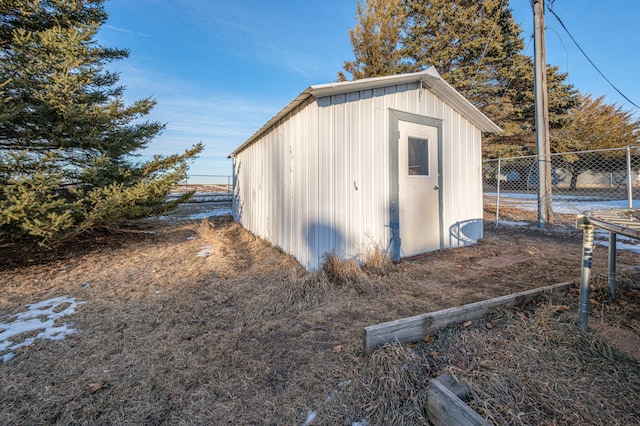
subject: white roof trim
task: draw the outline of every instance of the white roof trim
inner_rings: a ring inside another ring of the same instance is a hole
[[[233,157],[250,145],[270,129],[290,112],[311,97],[317,98],[339,94],[372,89],[394,85],[421,82],[423,86],[441,98],[450,106],[478,127],[482,132],[501,133],[501,129],[448,83],[442,79],[433,66],[420,72],[370,78],[344,82],[338,82],[311,86],[302,92],[284,108],[228,156]]]

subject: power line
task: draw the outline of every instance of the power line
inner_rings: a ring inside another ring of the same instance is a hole
[[[566,47],[560,35],[554,28],[547,26],[546,25],[545,29],[553,31],[558,37],[558,39],[565,52],[565,57],[567,77],[568,83],[571,84],[571,76],[569,70],[569,55]]]
[[[486,55],[490,42],[491,44],[493,33],[494,31],[499,24],[499,20],[503,10],[505,4],[505,0],[501,0],[500,4],[496,10],[497,12],[495,18],[494,16],[495,21],[487,38],[487,41],[484,47],[483,52],[478,62],[478,67],[476,73],[476,77],[480,71],[481,64]]]
[[[513,82],[516,78],[516,76],[512,76],[509,80],[505,88],[504,89],[500,98],[500,101],[502,101],[506,95],[508,90]],[[525,56],[528,50],[530,45],[533,40],[533,36],[532,34],[529,38],[529,39],[525,48],[524,52]]]
[[[550,8],[548,8],[549,12],[555,17],[566,32],[580,51],[594,68],[609,84],[612,88],[618,92],[621,96],[631,104],[638,109],[640,109],[640,107],[633,102],[616,87],[603,73],[595,64],[581,47],[567,28],[563,22],[557,14]]]

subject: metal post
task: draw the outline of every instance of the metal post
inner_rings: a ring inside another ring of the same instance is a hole
[[[532,5],[534,16],[534,85],[536,125],[536,146],[538,158],[538,228],[545,229],[552,221],[551,176],[549,134],[549,121],[546,64],[544,10],[544,0],[532,0]]]
[[[612,299],[615,300],[616,284],[616,253],[617,249],[616,245],[617,237],[616,233],[610,231],[609,238],[609,251],[608,255],[609,267],[609,275],[608,279],[609,289]]]
[[[626,148],[627,176],[627,188],[628,204],[628,208],[633,208],[633,185],[632,178],[631,159],[630,148],[628,145]]]
[[[579,313],[579,324],[583,329],[588,330],[588,313],[589,303],[590,281],[592,261],[593,252],[594,226],[588,223],[584,223],[580,226],[583,230],[582,268],[581,271]]]
[[[498,158],[497,175],[497,185],[496,206],[496,226],[498,226],[499,218],[500,195],[501,170],[501,160],[502,159]]]

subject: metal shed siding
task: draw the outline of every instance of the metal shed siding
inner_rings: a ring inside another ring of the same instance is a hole
[[[483,236],[482,216],[481,155],[481,132],[465,119],[450,108],[444,107],[445,114],[443,124],[443,163],[442,168],[444,197],[443,202],[444,242],[446,247],[457,247],[473,243]]]
[[[309,270],[322,265],[324,253],[333,251],[346,256],[361,256],[376,245],[386,250],[391,236],[389,225],[389,108],[443,120],[443,141],[442,154],[444,241],[446,247],[457,247],[482,237],[482,227],[471,222],[465,229],[465,239],[460,239],[460,225],[467,221],[482,218],[480,131],[435,95],[415,82],[309,99],[284,117],[269,131],[234,156],[234,173],[236,177],[236,219],[246,228],[292,255]]]
[[[312,188],[317,187],[317,107],[313,101],[300,106],[269,132],[262,136],[259,142],[238,154],[233,161],[235,183],[234,206],[234,218],[253,233],[288,252],[296,255],[304,266],[308,257],[309,245],[313,236],[303,232],[305,223],[312,219],[317,205],[316,191]]]
[[[320,264],[324,253],[334,251],[340,255],[353,256],[363,255],[377,246],[385,250],[390,239],[388,193],[389,160],[388,137],[389,132],[388,113],[389,108],[416,109],[420,95],[418,83],[413,83],[318,98],[320,131],[320,181],[327,183],[319,187],[319,206],[320,210],[319,225],[325,232],[316,252],[318,256],[315,260]]]

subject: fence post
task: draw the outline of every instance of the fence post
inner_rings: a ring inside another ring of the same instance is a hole
[[[594,242],[593,243],[595,228],[592,224],[585,222],[584,216],[579,215],[577,221],[577,227],[582,228],[583,232],[582,264],[580,284],[579,315],[579,324],[584,330],[588,330],[588,314],[589,302],[590,282],[592,262]]]
[[[628,204],[628,208],[633,208],[633,191],[632,184],[633,186],[632,180],[631,157],[630,148],[628,145],[626,148],[627,176],[627,188]]]
[[[498,160],[497,171],[497,182],[496,203],[496,226],[498,226],[499,218],[500,195],[500,191],[501,171],[501,159],[499,156]]]

